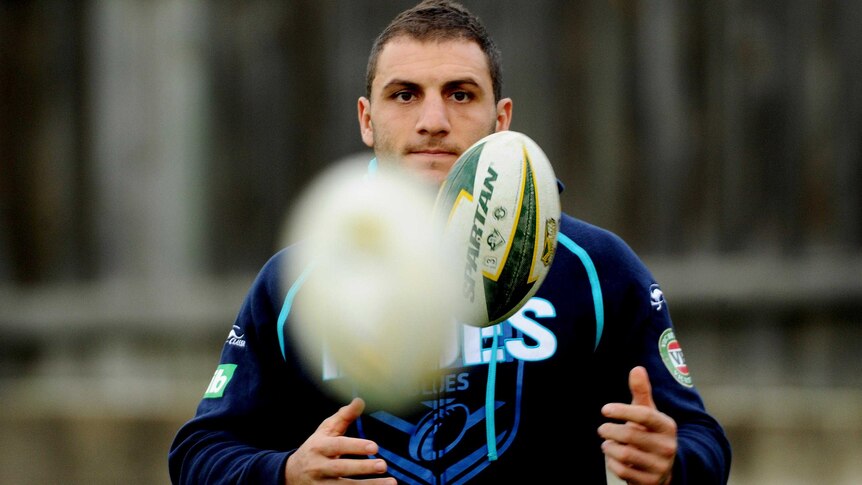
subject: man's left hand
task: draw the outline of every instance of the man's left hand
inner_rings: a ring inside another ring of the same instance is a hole
[[[672,470],[677,449],[677,424],[671,417],[659,411],[652,398],[651,385],[645,367],[638,366],[631,370],[629,377],[629,385],[633,399],[631,404],[615,403],[606,404],[602,409],[602,414],[606,417],[625,422],[624,424],[608,423],[602,424],[598,429],[598,434],[606,440],[602,443],[602,449],[607,459],[607,466],[615,474],[630,485],[666,485],[670,483]]]

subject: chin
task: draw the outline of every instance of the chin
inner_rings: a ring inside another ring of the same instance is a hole
[[[418,174],[422,180],[427,181],[431,185],[438,187],[443,183],[447,176],[448,172],[444,172],[437,170],[426,169],[424,170],[418,171]]]
[[[444,167],[438,166],[432,166],[424,163],[420,164],[408,162],[402,165],[408,171],[418,176],[422,180],[434,183],[435,185],[439,185],[444,181],[447,176],[451,166]]]

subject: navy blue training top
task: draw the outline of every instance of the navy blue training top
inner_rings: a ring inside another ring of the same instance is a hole
[[[370,439],[379,444],[379,457],[388,461],[388,474],[408,484],[606,483],[606,469],[597,429],[605,421],[599,410],[608,402],[631,402],[627,373],[640,364],[647,369],[657,407],[677,421],[678,449],[673,474],[673,484],[725,484],[729,478],[731,447],[722,427],[706,410],[694,384],[672,325],[666,298],[647,268],[625,242],[610,232],[563,214],[556,253],[550,272],[535,296],[507,321],[486,330],[463,325],[457,358],[441,377],[416,394],[417,407],[401,412],[379,408],[369,401],[365,412],[347,433]],[[194,417],[179,429],[169,451],[169,470],[173,484],[283,484],[286,458],[313,433],[321,422],[345,404],[323,391],[322,376],[309,374],[300,363],[288,334],[289,315],[279,336],[279,319],[291,282],[282,281],[282,269],[290,248],[275,254],[260,271],[244,301],[223,348],[219,364]],[[494,375],[493,443],[487,435],[486,406],[489,368]],[[488,366],[495,335],[498,359],[494,366]],[[487,456],[490,447],[496,448],[496,461]]]

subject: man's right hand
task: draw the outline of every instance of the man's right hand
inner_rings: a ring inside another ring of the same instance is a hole
[[[348,428],[362,413],[365,407],[364,400],[355,397],[348,405],[342,407],[333,415],[324,420],[313,434],[288,458],[285,469],[286,484],[291,485],[318,484],[337,481],[344,483],[344,477],[384,474],[388,468],[383,459],[341,458],[342,455],[372,455],[378,452],[377,444],[369,440],[343,436]],[[396,480],[390,477],[361,480],[364,485],[396,485]]]

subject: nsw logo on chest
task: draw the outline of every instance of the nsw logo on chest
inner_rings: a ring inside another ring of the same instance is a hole
[[[520,420],[521,390],[524,383],[524,366],[526,362],[546,360],[553,357],[557,349],[556,335],[540,320],[556,316],[556,310],[548,300],[534,297],[507,321],[486,328],[458,325],[447,354],[441,357],[441,366],[445,370],[436,381],[423,383],[415,390],[416,410],[404,415],[381,409],[362,416],[356,423],[361,436],[378,442],[380,458],[387,460],[390,473],[403,482],[422,484],[453,484],[466,482],[490,464],[487,455],[487,417],[488,364],[493,357],[497,360],[493,391],[493,415],[497,455],[502,456],[516,437]],[[329,372],[324,379],[336,379],[340,377],[336,367],[323,365]],[[492,356],[494,339],[498,339],[496,356]]]

